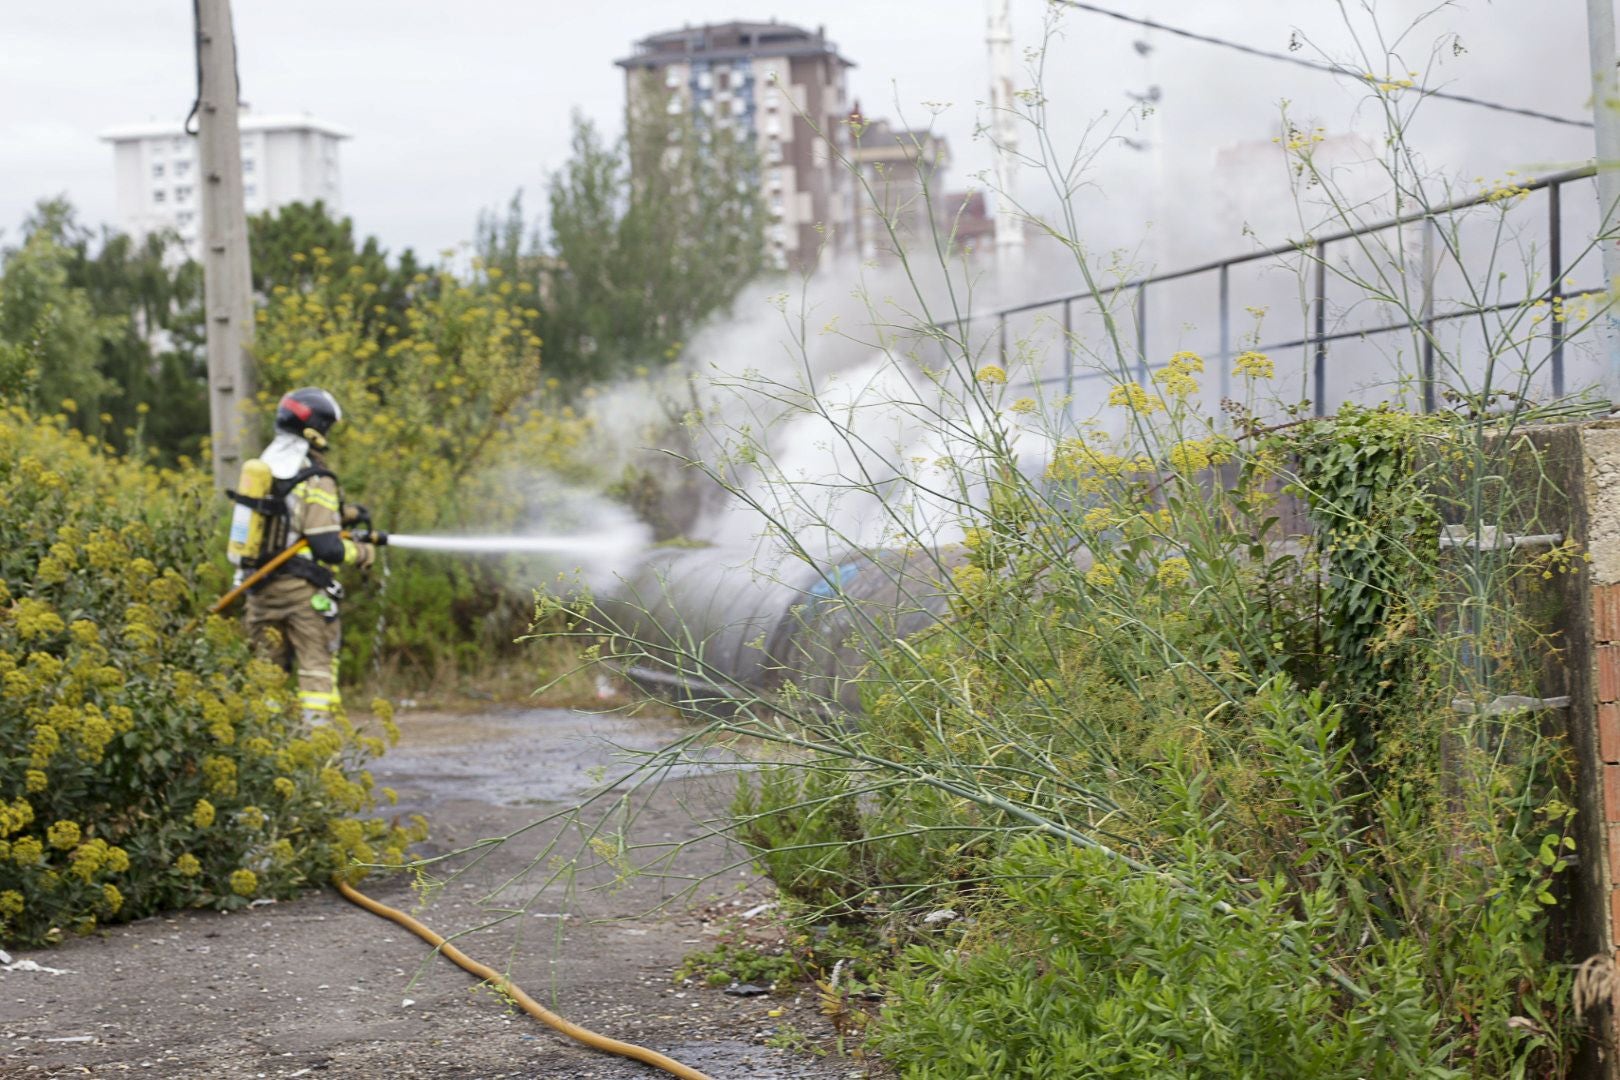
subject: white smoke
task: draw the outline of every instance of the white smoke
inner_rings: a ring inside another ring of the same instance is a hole
[[[784,533],[815,560],[907,543],[948,544],[961,538],[962,503],[975,497],[962,478],[974,475],[993,412],[970,395],[971,374],[980,363],[999,362],[994,341],[977,341],[987,352],[967,363],[917,333],[930,321],[945,323],[1002,301],[987,259],[912,279],[895,266],[879,270],[842,262],[789,292],[767,285],[748,290],[728,318],[713,324],[690,343],[687,364],[652,380],[634,380],[599,398],[594,410],[603,459],[623,464],[647,463],[662,451],[690,455],[740,489],[742,497],[711,490],[688,538],[728,549],[781,549]],[[1050,448],[1047,436],[1003,413],[1017,455],[1036,469]],[[683,447],[658,446],[652,441],[670,435],[669,415],[690,413]],[[1056,264],[1065,254],[1048,245],[1029,260]],[[1009,404],[1023,390],[1001,388]],[[1040,276],[1027,264],[1018,279]]]

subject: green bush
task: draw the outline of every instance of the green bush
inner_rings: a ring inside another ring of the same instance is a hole
[[[735,839],[752,852],[761,868],[788,898],[819,916],[850,916],[875,906],[907,906],[917,890],[932,892],[939,883],[957,880],[975,872],[975,858],[986,851],[975,828],[984,817],[934,791],[909,785],[888,785],[873,793],[862,790],[860,776],[829,760],[805,768],[795,765],[768,766],[741,778],[732,807]]]
[[[1579,553],[1436,555],[1436,520],[1468,511],[1469,477],[1538,469],[1530,450],[1512,461],[1461,419],[1411,418],[1386,410],[1349,410],[1245,444],[1181,437],[1159,462],[1079,438],[1057,442],[1043,487],[1003,480],[970,518],[960,561],[937,570],[948,616],[900,642],[863,648],[861,724],[835,729],[812,714],[794,731],[792,764],[757,771],[734,805],[734,831],[787,896],[820,913],[877,920],[895,941],[930,935],[924,910],[972,912],[974,928],[950,951],[913,951],[884,1012],[883,1055],[897,1063],[950,1061],[965,1076],[1568,1075],[1576,1033],[1563,942],[1571,830],[1569,754],[1533,713],[1478,717],[1451,704],[1479,694],[1472,657],[1489,656],[1489,686],[1533,686],[1557,576]],[[1056,873],[1015,841],[1033,830],[1048,847],[1107,845],[1109,880],[1082,887],[1096,851],[1041,891],[1018,880]],[[1543,504],[1499,483],[1480,496],[1483,520],[1536,521]],[[1278,481],[1291,485],[1319,525],[1312,537],[1274,535]],[[715,729],[773,739],[780,722],[746,715],[712,718]],[[1123,935],[1121,952],[1103,954],[1063,934]],[[1258,983],[1249,998],[1234,954],[1248,957]],[[1378,591],[1377,619],[1359,617],[1369,583]],[[1202,470],[1230,463],[1212,492]],[[1475,589],[1490,599],[1455,618]],[[1390,460],[1413,482],[1389,483]],[[1172,400],[1174,422],[1195,422]],[[1096,559],[1073,559],[1078,540]]]
[[[1260,897],[1225,915],[1160,876],[1144,876],[1099,853],[1025,838],[993,864],[998,912],[993,931],[966,931],[971,941],[909,948],[888,982],[889,1002],[875,1030],[876,1043],[907,1078],[959,1078],[1277,1078],[1438,1077],[1460,1075],[1442,1064],[1448,1047],[1429,1047],[1439,1016],[1426,1000],[1411,947],[1393,946],[1379,968],[1385,990],[1376,1008],[1336,1008],[1337,988],[1299,952],[1277,946],[1302,928],[1282,888],[1261,890]],[[1309,907],[1303,917],[1305,933],[1319,932],[1332,916]]]
[[[186,906],[241,907],[255,897],[287,897],[358,862],[401,862],[410,839],[423,835],[419,819],[409,829],[353,816],[373,808],[378,792],[364,766],[396,733],[385,705],[376,711],[381,734],[360,733],[345,720],[305,736],[283,672],[254,658],[233,620],[197,616],[227,583],[214,556],[218,507],[206,472],[159,470],[116,457],[59,419],[36,420],[14,407],[0,416],[0,746],[0,941],[41,943],[106,922]]]

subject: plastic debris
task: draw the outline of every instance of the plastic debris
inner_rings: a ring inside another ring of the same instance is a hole
[[[29,972],[55,975],[72,974],[72,971],[45,966],[31,960],[24,959],[0,965],[0,971],[10,972]]]

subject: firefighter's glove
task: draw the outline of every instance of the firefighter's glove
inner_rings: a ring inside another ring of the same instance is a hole
[[[356,568],[363,571],[369,569],[375,558],[376,547],[372,542],[356,538],[344,538],[344,565]]]
[[[344,504],[342,512],[342,524],[346,527],[352,527],[358,525],[370,526],[371,518],[369,510],[361,504]]]

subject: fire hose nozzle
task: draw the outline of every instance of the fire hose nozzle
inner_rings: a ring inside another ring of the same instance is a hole
[[[388,542],[388,532],[381,530],[368,528],[356,530],[351,537],[358,542],[371,544],[375,546],[385,546]]]

